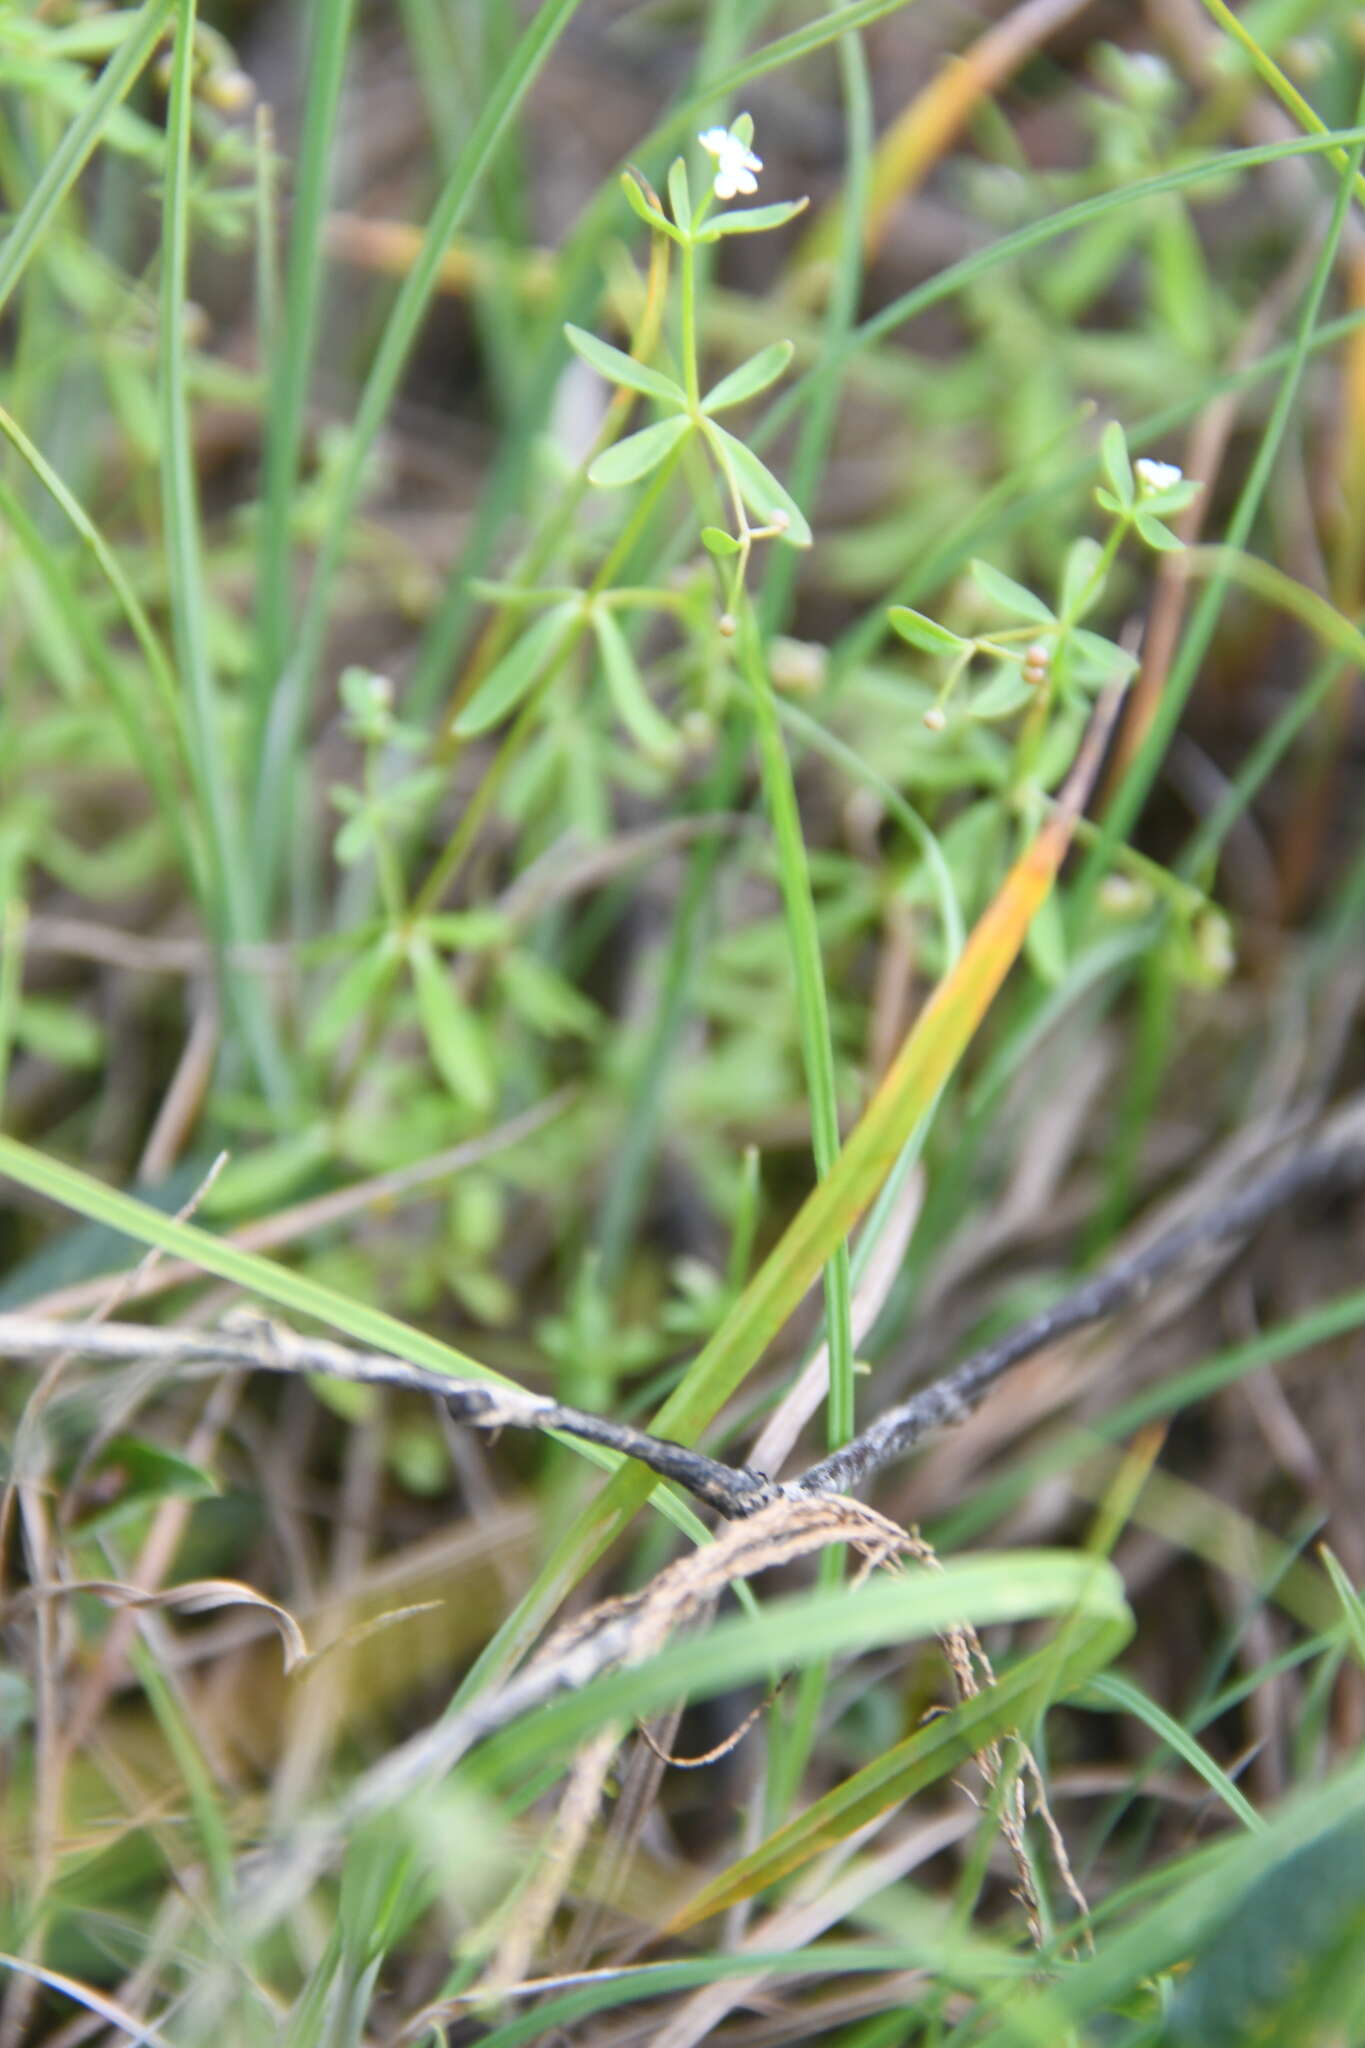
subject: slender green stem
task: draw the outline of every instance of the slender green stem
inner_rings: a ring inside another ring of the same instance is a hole
[[[257,938],[258,922],[250,886],[246,843],[224,765],[224,736],[208,645],[208,599],[200,548],[200,525],[190,415],[186,328],[190,173],[189,152],[193,107],[195,0],[180,0],[168,108],[161,309],[161,421],[163,452],[162,498],[174,642],[184,691],[187,742],[209,847],[209,887],[222,981],[259,1078],[274,1100],[287,1100],[292,1085],[262,985],[255,976],[231,970],[226,947]]]
[[[334,586],[343,559],[347,534],[360,496],[367,458],[393,399],[407,359],[439,279],[442,257],[466,212],[507,125],[578,8],[579,0],[544,0],[496,82],[430,216],[420,252],[400,287],[359,401],[345,457],[330,505],[312,580],[291,656],[277,682],[257,772],[255,814],[258,823],[257,870],[261,902],[270,903],[283,858],[287,785],[323,651]]]
[[[147,0],[85,101],[79,116],[71,123],[0,246],[0,310],[7,304],[28,261],[99,142],[114,113],[155,51],[177,0]]]
[[[681,245],[680,272],[681,334],[682,371],[689,407],[695,414],[700,407],[700,377],[698,359],[696,304],[696,245],[689,236]]]
[[[308,84],[293,195],[283,320],[270,355],[263,458],[262,502],[258,549],[255,683],[249,773],[254,778],[259,768],[270,704],[286,664],[294,574],[291,529],[326,246],[325,221],[333,145],[356,0],[313,0],[305,72]]]
[[[834,1167],[840,1148],[837,1094],[829,1014],[816,914],[796,792],[752,606],[746,603],[741,624],[739,652],[752,708],[766,802],[772,822],[797,991],[797,1009],[811,1117],[812,1145],[817,1173],[823,1180]],[[832,1449],[847,1441],[854,1431],[854,1372],[848,1251],[846,1243],[836,1247],[826,1267],[825,1288],[829,1359],[828,1440]]]

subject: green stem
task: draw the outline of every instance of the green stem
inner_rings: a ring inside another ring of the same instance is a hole
[[[223,757],[223,734],[207,639],[208,602],[200,544],[200,522],[190,419],[186,327],[195,0],[181,0],[173,49],[171,89],[168,103],[161,298],[161,422],[163,450],[162,498],[174,643],[185,695],[187,743],[210,849],[209,870],[220,978],[261,1081],[274,1101],[288,1100],[293,1085],[260,982],[250,974],[232,970],[226,948],[258,937],[258,923],[244,855],[245,843]]]
[[[683,376],[689,409],[695,414],[700,408],[700,384],[698,356],[696,308],[696,245],[690,238],[681,244],[680,277],[680,293],[682,330],[681,347]]]
[[[739,653],[753,711],[765,798],[772,822],[784,905],[793,957],[803,1061],[810,1100],[812,1147],[817,1173],[823,1180],[835,1166],[840,1148],[837,1097],[829,1016],[818,925],[796,793],[753,607],[746,601],[741,624]],[[829,1355],[828,1442],[835,1449],[852,1435],[854,1426],[854,1373],[848,1251],[846,1243],[836,1247],[824,1272]]]

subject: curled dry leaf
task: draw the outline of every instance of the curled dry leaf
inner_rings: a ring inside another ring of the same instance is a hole
[[[116,1580],[87,1579],[31,1587],[23,1597],[34,1602],[58,1596],[89,1594],[123,1607],[148,1610],[169,1609],[189,1614],[207,1613],[226,1606],[240,1605],[260,1609],[268,1615],[279,1633],[286,1672],[291,1672],[310,1657],[302,1629],[289,1611],[243,1582],[230,1579],[204,1579],[156,1591],[146,1591]]]

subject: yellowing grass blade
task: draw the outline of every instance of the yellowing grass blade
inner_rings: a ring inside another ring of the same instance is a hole
[[[948,1775],[968,1758],[1030,1719],[1047,1700],[1063,1698],[1115,1660],[1132,1633],[1131,1616],[1119,1614],[1069,1629],[1061,1659],[1054,1644],[1024,1659],[978,1695],[932,1720],[811,1805],[752,1852],[710,1881],[660,1931],[674,1935],[752,1896],[797,1871],[889,1809]]]
[[[1052,887],[1094,776],[1120,698],[1115,689],[1102,696],[1073,770],[1045,825],[1014,866],[970,936],[957,962],[927,1004],[829,1174],[812,1192],[782,1237],[652,1422],[653,1431],[691,1443],[744,1380],[873,1199],[906,1141],[952,1074],[1022,946],[1031,921]],[[471,1689],[529,1644],[565,1593],[616,1536],[658,1481],[644,1468],[624,1467],[561,1542],[466,1684]]]

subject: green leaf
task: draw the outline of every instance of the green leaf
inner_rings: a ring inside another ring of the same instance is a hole
[[[784,339],[768,345],[720,380],[702,400],[702,411],[713,413],[741,403],[767,388],[783,374],[794,354],[794,343]]]
[[[1365,2006],[1360,1963],[1365,1934],[1365,1825],[1356,1813],[1271,1865],[1254,1883],[1229,1900],[1225,1923],[1201,1947],[1171,2000],[1168,2039],[1174,2048],[1248,2048],[1251,2043],[1293,2043],[1295,2048],[1329,2048],[1334,2042],[1359,2041]]]
[[[534,1029],[549,1038],[569,1036],[589,1040],[598,1036],[603,1021],[599,1009],[566,979],[533,954],[516,952],[506,955],[498,966],[498,978],[513,1008]]]
[[[1067,619],[1078,620],[1092,610],[1103,593],[1105,580],[1101,579],[1087,590],[1101,561],[1103,550],[1096,540],[1087,536],[1076,540],[1068,551],[1063,569],[1059,599],[1059,611]]]
[[[1054,615],[1047,605],[1031,591],[981,559],[973,559],[970,564],[970,573],[978,588],[1005,612],[1039,623],[1054,622]]]
[[[1046,897],[1034,917],[1025,938],[1025,955],[1044,985],[1051,988],[1059,986],[1065,975],[1067,960],[1064,927],[1057,893],[1053,892]]]
[[[1181,552],[1185,546],[1184,542],[1148,510],[1138,510],[1134,517],[1136,530],[1147,545],[1159,552]]]
[[[397,950],[386,936],[378,945],[366,948],[345,968],[311,1016],[307,1028],[306,1045],[311,1057],[325,1057],[334,1051],[350,1024],[381,995],[391,978],[398,961]]]
[[[675,240],[681,239],[662,211],[650,201],[635,174],[628,170],[621,174],[620,183],[628,203],[639,218],[652,228],[663,231]]]
[[[329,1128],[320,1121],[307,1129],[267,1143],[239,1158],[232,1159],[204,1195],[200,1208],[205,1217],[216,1220],[263,1213],[291,1197],[306,1182],[332,1157],[333,1145]]]
[[[676,414],[626,437],[606,450],[594,461],[588,472],[589,481],[601,488],[618,488],[646,476],[659,466],[691,430],[693,422],[685,414]]]
[[[1201,493],[1204,487],[1200,480],[1183,479],[1158,491],[1145,491],[1143,501],[1145,509],[1159,513],[1163,517],[1170,517],[1187,508]]]
[[[388,1466],[401,1486],[417,1496],[434,1497],[450,1484],[450,1454],[442,1438],[429,1423],[401,1425],[390,1430],[385,1447]]]
[[[730,210],[711,217],[697,233],[696,241],[710,243],[726,235],[759,233],[779,227],[802,213],[810,203],[807,197],[798,200],[749,209]]]
[[[1358,1663],[1365,1668],[1365,1604],[1351,1582],[1339,1559],[1326,1545],[1319,1545],[1319,1555],[1341,1604],[1349,1640]]]
[[[1209,362],[1215,349],[1215,336],[1212,310],[1216,303],[1200,240],[1183,199],[1173,194],[1158,204],[1152,225],[1151,242],[1155,304],[1183,349],[1199,363]]]
[[[675,222],[684,235],[690,234],[693,220],[692,206],[686,164],[681,156],[674,160],[668,172],[668,192]]]
[[[599,604],[593,608],[592,622],[601,655],[604,676],[618,717],[641,749],[650,756],[666,760],[677,758],[681,741],[668,721],[658,712],[648,696],[628,642],[611,612]]]
[[[619,1717],[648,1716],[661,1701],[714,1696],[728,1687],[766,1678],[775,1667],[803,1667],[822,1659],[892,1644],[964,1624],[1059,1614],[1067,1616],[1068,1640],[1052,1646],[1052,1672],[1062,1676],[1062,1657],[1083,1642],[1113,1649],[1132,1629],[1121,1583],[1113,1567],[1097,1559],[1045,1550],[947,1559],[939,1572],[897,1574],[857,1588],[831,1588],[771,1601],[757,1618],[739,1614],[716,1623],[704,1634],[669,1644],[647,1660],[560,1696],[496,1734],[481,1750],[470,1775],[475,1783],[497,1784],[579,1744],[588,1732]],[[985,1689],[978,1714],[988,1713],[995,1688]],[[1034,1671],[1032,1691],[1036,1703],[1040,1675]],[[973,1701],[961,1719],[976,1719]]]
[[[138,1436],[121,1434],[111,1439],[100,1452],[92,1470],[102,1475],[118,1471],[122,1480],[122,1501],[126,1504],[134,1496],[144,1502],[170,1497],[201,1499],[216,1497],[222,1490],[216,1478],[206,1469],[173,1450]]]
[[[496,1087],[483,1032],[473,1014],[458,996],[450,970],[438,957],[424,933],[419,931],[409,940],[408,953],[421,1025],[434,1065],[454,1097],[478,1112],[487,1112],[495,1101]]]
[[[567,321],[563,330],[571,346],[579,356],[608,381],[642,393],[679,408],[686,407],[686,396],[681,386],[665,375],[641,363],[631,356]]]
[[[788,524],[782,537],[790,546],[809,547],[812,541],[811,530],[802,512],[791,497],[747,446],[710,419],[703,422],[704,429],[723,462],[728,464],[744,502],[762,524],[769,525],[775,513],[785,514]]]
[[[502,945],[510,941],[514,927],[507,917],[497,911],[486,909],[475,909],[466,911],[434,913],[423,919],[424,930],[442,949],[481,950]]]
[[[1035,699],[1035,687],[1023,681],[1020,668],[1012,663],[1001,663],[994,674],[970,697],[967,707],[970,718],[988,722],[1008,718]]]
[[[706,526],[701,531],[701,540],[703,545],[712,556],[721,559],[732,557],[740,552],[740,542],[736,537],[724,530],[714,526]]]
[[[1139,664],[1137,657],[1108,639],[1082,628],[1074,631],[1069,637],[1068,644],[1085,669],[1098,671],[1105,681],[1118,679],[1127,680],[1137,671]]]
[[[578,600],[557,605],[527,628],[474,692],[473,696],[453,724],[455,736],[465,738],[480,735],[501,721],[535,685],[561,643],[570,620],[579,613]]]
[[[86,1068],[98,1065],[103,1055],[104,1034],[99,1021],[85,1011],[55,998],[29,995],[17,1004],[14,1021],[14,1035],[19,1044],[36,1056],[60,1066]]]
[[[1116,419],[1107,424],[1101,437],[1100,450],[1101,465],[1112,490],[1115,503],[1112,509],[1129,511],[1135,502],[1135,484],[1123,427]]]
[[[958,653],[969,643],[934,620],[904,605],[895,605],[888,610],[888,619],[894,630],[911,645],[923,651],[937,655]]]

